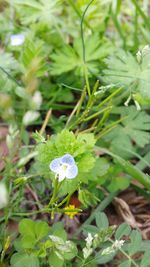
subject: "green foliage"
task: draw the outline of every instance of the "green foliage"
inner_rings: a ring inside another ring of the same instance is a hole
[[[150,256],[149,249],[147,250],[146,251],[142,259],[141,263],[141,267],[148,267],[150,262]]]
[[[45,57],[46,57],[43,47],[44,43],[41,41],[34,42],[28,39],[28,40],[25,41],[24,47],[22,52],[21,55],[22,70],[24,73],[31,70],[33,76],[34,72],[38,78],[39,77],[43,75],[46,70]]]
[[[132,94],[140,93],[141,96],[146,99],[150,99],[149,87],[150,85],[149,73],[150,55],[150,48],[147,46],[137,53],[137,57],[133,56],[130,52],[126,52],[122,50],[118,51],[107,59],[105,61],[106,64],[108,69],[104,70],[104,76],[105,74],[104,80],[108,83],[116,83],[122,86],[126,89],[127,88],[129,88],[129,92]]]
[[[9,72],[12,71],[10,72],[14,71],[13,72],[19,69],[19,64],[16,59],[15,59],[11,53],[8,53],[1,50],[0,53],[0,67],[4,69],[2,70],[1,68],[0,71],[0,76],[2,75],[3,71],[4,70]]]
[[[80,191],[79,189],[79,197],[78,195],[79,200],[86,209],[87,207],[96,205],[99,200],[94,194],[89,191],[85,189],[81,189]]]
[[[27,0],[18,1],[20,0],[14,0],[13,3],[14,6],[20,15],[21,21],[21,22],[26,25],[30,25],[30,23],[34,23],[39,21],[43,22],[47,24],[51,23],[52,24],[57,22],[56,14],[60,13],[60,0],[48,1],[41,0],[38,2],[34,0],[31,1]]]
[[[80,39],[76,39],[74,42],[73,47],[69,45],[66,45],[51,55],[53,62],[51,66],[51,74],[55,75],[59,75],[74,70],[76,75],[78,75],[82,76],[84,73],[84,68],[85,68],[83,60],[83,51],[82,44]],[[86,45],[86,64],[89,71],[90,72],[95,74],[98,73],[99,65],[99,61],[107,55],[110,51],[110,44],[106,41],[108,40],[103,40],[103,42],[98,34],[94,34],[92,35],[87,37],[85,41]]]
[[[60,266],[63,266],[64,262],[70,260],[76,256],[77,250],[76,246],[73,242],[66,240],[66,234],[63,228],[63,224],[59,223],[55,224],[51,229],[46,222],[40,221],[35,221],[28,219],[22,219],[19,224],[19,231],[21,236],[15,241],[15,247],[18,252],[14,254],[11,258],[11,266],[15,267],[28,266],[32,267],[36,266],[40,266],[41,259],[48,257],[48,264],[55,266],[57,262]]]
[[[115,236],[116,239],[118,240],[122,238],[124,236],[126,236],[130,234],[131,230],[131,228],[128,224],[124,223],[120,225],[116,231]]]
[[[0,124],[1,157],[0,164],[1,176],[6,183],[9,197],[8,206],[1,212],[0,225],[0,265],[15,267],[85,267],[95,267],[107,263],[121,267],[128,267],[135,266],[148,267],[150,262],[149,249],[149,241],[142,241],[140,232],[123,223],[116,230],[116,226],[110,226],[107,216],[102,212],[117,194],[116,190],[122,191],[129,186],[132,178],[141,183],[145,188],[133,187],[149,200],[150,180],[145,171],[149,165],[149,143],[150,117],[148,111],[150,99],[149,87],[150,49],[146,44],[150,42],[148,13],[149,9],[148,1],[129,1],[49,0],[6,0],[0,2],[0,37],[1,41],[0,54]],[[68,153],[74,157],[79,172],[75,179],[64,179],[60,184],[49,167],[50,162]],[[21,44],[15,45],[11,44],[11,36],[18,34],[23,34],[26,40]],[[15,227],[16,233],[11,233],[11,223],[18,223],[19,227]],[[106,198],[104,193],[113,192]],[[123,255],[122,262],[119,261],[121,252]],[[134,160],[135,166],[131,163],[128,159]],[[38,144],[35,146],[32,136]],[[24,122],[27,114],[28,123]],[[140,47],[145,47],[140,50],[135,54]],[[32,131],[39,131],[32,135]],[[137,108],[132,106],[133,102]],[[79,229],[76,229],[79,222]],[[114,257],[119,253],[119,257]]]
[[[148,132],[150,129],[150,117],[146,112],[142,111],[137,111],[135,107],[133,106],[129,106],[131,107],[124,107],[116,108],[116,113],[121,115],[121,118],[124,118],[121,123],[122,124],[118,124],[106,137],[106,140],[111,141],[111,149],[119,154],[125,157],[132,157],[132,151],[135,151],[135,145],[133,145],[133,140],[136,145],[137,146],[142,148],[143,147],[149,143],[150,139],[149,133]]]
[[[49,228],[46,222],[35,222],[29,219],[24,219],[20,222],[19,227],[19,231],[22,236],[21,243],[23,248],[34,248],[37,242],[38,242],[46,236],[48,235],[49,229]]]
[[[97,213],[95,218],[96,220],[96,225],[100,228],[98,229],[103,229],[104,227],[104,229],[108,227],[109,225],[109,223],[106,215],[105,214],[105,213],[100,212],[98,213]]]
[[[40,265],[39,266],[39,261],[37,257],[36,256],[32,254],[22,253],[15,253],[11,258],[11,267],[27,267],[25,266],[34,267],[39,267]]]
[[[38,161],[42,164],[45,169],[46,167],[48,172],[49,168],[49,165],[52,160],[58,157],[60,157],[68,153],[72,155],[74,158],[78,166],[79,170],[79,175],[83,172],[88,172],[94,166],[95,160],[93,156],[92,151],[95,141],[93,134],[80,134],[76,137],[73,132],[69,132],[68,130],[63,130],[60,134],[54,135],[45,143],[38,146]]]

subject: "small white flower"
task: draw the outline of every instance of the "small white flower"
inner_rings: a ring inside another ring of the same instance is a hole
[[[112,245],[111,247],[108,247],[102,251],[101,255],[108,255],[115,252],[115,247],[114,249]]]
[[[78,173],[78,168],[75,162],[73,157],[69,154],[65,154],[65,155],[59,158],[54,159],[50,164],[49,166],[51,171],[52,171],[58,175],[58,178],[59,182],[60,182],[66,178],[68,179],[72,179],[76,177]]]
[[[86,239],[85,238],[86,242],[86,246],[88,247],[91,247],[92,245],[93,238],[91,234],[92,233],[88,233],[88,235]]]
[[[23,44],[25,40],[25,38],[24,34],[13,34],[15,35],[11,35],[10,40],[10,44],[13,46],[18,46]]]
[[[86,259],[92,254],[93,250],[94,249],[85,247],[84,249],[83,247],[83,255],[84,259]]]
[[[125,241],[126,240],[116,240],[113,245],[114,248],[116,249],[120,249],[123,245]]]
[[[0,185],[0,209],[5,208],[3,207],[7,206],[8,202],[8,193],[6,187],[6,185],[5,184],[1,182]]]
[[[40,113],[36,111],[27,111],[24,116],[23,119],[23,123],[25,126],[29,125],[36,120],[37,120],[40,115]]]
[[[39,109],[42,103],[42,97],[40,91],[36,91],[33,96],[32,99],[33,105],[34,105],[36,109]]]

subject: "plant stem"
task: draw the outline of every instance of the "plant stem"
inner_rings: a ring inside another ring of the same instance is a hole
[[[55,178],[54,187],[53,194],[48,205],[48,207],[49,207],[54,204],[55,200],[58,190],[58,186],[59,184],[57,174]]]
[[[52,112],[52,109],[49,109],[47,113],[44,121],[41,129],[39,133],[40,133],[42,136],[44,132],[47,125]]]

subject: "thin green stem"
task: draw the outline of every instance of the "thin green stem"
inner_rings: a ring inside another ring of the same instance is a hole
[[[59,183],[57,175],[56,175],[54,183],[54,187],[53,194],[48,205],[48,207],[49,207],[54,204],[56,196],[57,196],[58,191]]]

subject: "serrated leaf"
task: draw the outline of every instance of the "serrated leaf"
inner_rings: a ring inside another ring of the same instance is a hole
[[[8,71],[12,71],[16,70],[19,66],[18,62],[15,60],[11,53],[7,53],[3,51],[0,51],[0,67],[2,67],[4,70],[10,72]],[[0,69],[0,73],[2,73],[4,72]]]
[[[85,189],[81,190],[83,189],[80,189],[78,195],[79,200],[83,205],[83,206],[87,208],[88,206],[92,206],[96,205],[99,200],[96,196],[89,191]]]
[[[146,113],[143,111],[137,111],[135,107],[133,106],[129,106],[131,107],[123,107],[116,109],[116,114],[117,112],[122,115],[121,116],[122,118],[126,118],[121,122],[123,123],[120,124],[107,135],[106,136],[106,140],[111,141],[111,146],[112,150],[125,157],[131,157],[132,155],[132,151],[134,152],[135,149],[133,145],[133,141],[135,142],[137,146],[142,147],[143,147],[150,142],[150,136],[148,131],[150,130],[150,116]],[[127,118],[124,117],[127,116]]]
[[[77,75],[83,75],[85,66],[84,67],[83,58],[82,43],[80,39],[75,39],[73,47],[67,45],[58,50],[53,54],[51,56],[53,62],[51,66],[51,73],[54,75],[59,75],[74,70]],[[102,43],[101,39],[97,33],[96,33],[91,36],[87,37],[85,41],[86,43],[86,63],[89,70],[93,73],[97,73],[98,71],[98,60],[99,60],[106,56],[110,51],[110,46],[106,40]]]
[[[142,50],[141,53],[141,62],[138,62],[138,59],[130,53],[122,50],[119,50],[114,54],[104,61],[107,65],[108,69],[103,71],[105,76],[104,80],[109,83],[116,83],[126,88],[130,87],[130,91],[134,94],[134,93],[139,92],[143,98],[149,98],[150,100],[150,89],[149,91],[150,83],[149,69],[150,59],[150,49],[147,49],[147,51],[145,55]]]
[[[119,240],[120,239],[125,235],[126,236],[130,234],[131,230],[131,228],[128,224],[124,223],[120,225],[116,231],[115,235],[115,239]]]
[[[33,75],[34,73],[34,76],[39,77],[43,75],[43,74],[47,69],[45,62],[45,52],[43,49],[44,44],[42,41],[38,41],[34,42],[28,39],[25,43],[24,46],[24,48],[21,54],[22,72],[26,74],[26,72],[31,72],[33,77]]]
[[[99,229],[103,229],[108,228],[109,224],[106,214],[102,212],[98,212],[95,217],[96,221],[96,224]]]
[[[26,25],[30,25],[32,23],[39,22],[41,21],[47,24],[48,25],[52,25],[57,22],[59,21],[59,18],[57,16],[61,9],[59,4],[60,2],[60,0],[55,0],[51,1],[47,0],[39,0],[38,2],[35,0],[29,1],[31,0],[14,0],[13,3],[13,4],[16,9],[20,14],[22,23]]]

